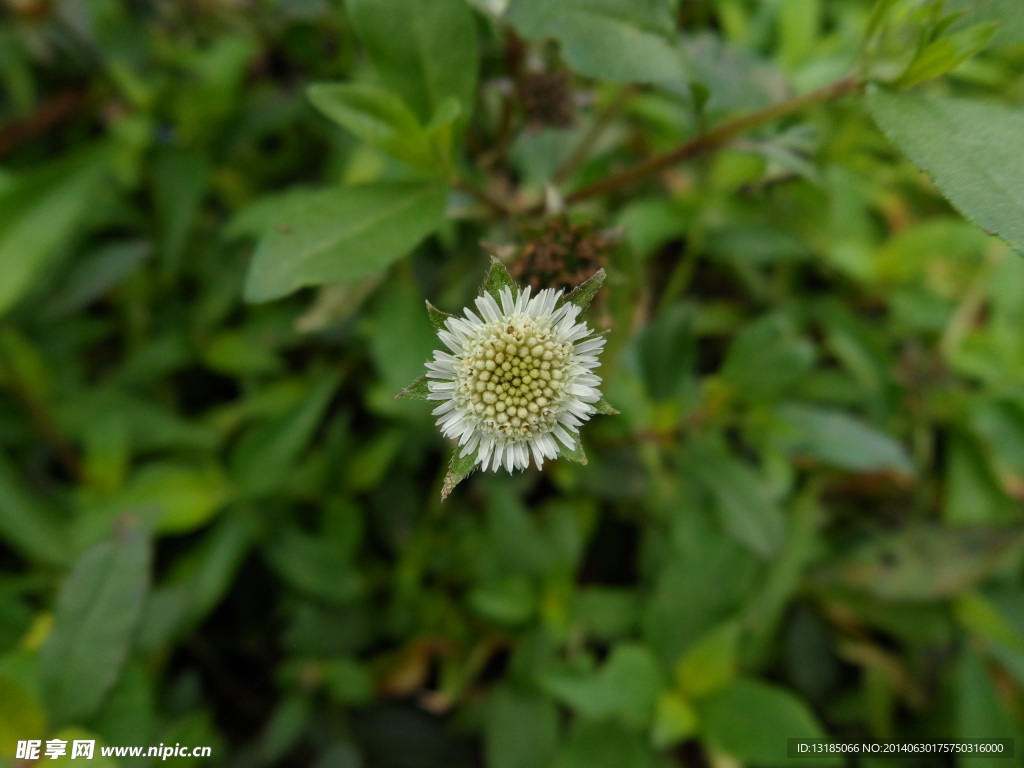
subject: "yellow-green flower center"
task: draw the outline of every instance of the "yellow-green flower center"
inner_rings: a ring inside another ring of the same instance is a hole
[[[467,412],[474,415],[485,432],[498,436],[527,438],[534,434],[548,432],[554,427],[567,384],[566,377],[567,362],[572,352],[571,343],[560,343],[552,338],[552,329],[529,318],[516,317],[485,326],[456,365],[455,394]]]

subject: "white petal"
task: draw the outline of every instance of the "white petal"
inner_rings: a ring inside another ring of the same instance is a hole
[[[503,462],[504,466],[510,474],[514,466],[514,444],[510,441],[506,441]]]
[[[573,448],[576,442],[563,428],[561,424],[556,424],[551,433],[567,448]]]
[[[478,461],[485,470],[494,447],[494,439],[489,436],[485,436],[481,441],[478,458]]]
[[[501,318],[500,309],[497,303],[491,295],[486,292],[476,299],[476,305],[483,318],[490,322],[498,322]]]
[[[539,440],[536,438],[530,442],[530,446],[537,469],[542,469],[544,458],[543,450],[541,449]]]
[[[515,307],[515,312],[519,314],[524,314],[529,302],[532,286],[528,285],[525,289],[520,292],[516,300]]]
[[[441,405],[432,410],[432,415],[439,416],[447,413],[456,408],[457,404],[454,399],[449,399]]]
[[[446,330],[438,330],[438,336],[443,343],[453,352],[460,352],[462,349],[462,345],[452,333]]]
[[[584,355],[602,349],[606,342],[606,338],[602,336],[582,341],[575,346],[575,353],[579,355]]]
[[[459,454],[460,457],[464,457],[476,450],[479,443],[479,434],[474,434],[466,443]]]

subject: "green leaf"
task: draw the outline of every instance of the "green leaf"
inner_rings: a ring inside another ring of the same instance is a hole
[[[609,405],[603,398],[594,405],[598,413],[604,415],[617,415],[621,412]]]
[[[202,351],[203,362],[213,370],[231,376],[240,377],[274,373],[279,370],[281,361],[273,351],[267,347],[260,336],[240,330],[231,329],[220,332],[211,338]]]
[[[407,274],[391,276],[375,291],[373,305],[361,314],[360,332],[366,339],[374,366],[380,377],[382,393],[400,390],[407,382],[425,372],[425,362],[430,356],[431,351],[442,348],[435,330],[424,322],[421,306],[422,294]],[[416,410],[419,415],[426,416],[421,410]]]
[[[575,672],[553,672],[539,681],[542,688],[581,714],[595,719],[614,718],[629,728],[640,729],[650,724],[662,686],[661,674],[652,653],[644,646],[632,643],[623,643],[615,646],[604,666],[596,673],[586,674]]]
[[[379,182],[352,187],[325,190],[292,196],[279,214],[268,216],[276,225],[263,236],[255,253],[245,286],[245,296],[248,301],[261,302],[279,298],[303,286],[359,279],[382,269],[406,254],[443,223],[447,194],[447,189],[434,183]]]
[[[989,464],[976,442],[952,430],[947,437],[944,479],[945,492],[942,499],[942,519],[954,525],[979,525],[1004,523],[1018,519],[1019,507],[1003,492]]]
[[[973,26],[934,41],[923,50],[894,84],[899,87],[906,88],[936,77],[941,76],[985,47],[992,38],[1000,26],[999,22],[990,22]]]
[[[699,494],[691,490],[678,501],[678,509],[685,510],[669,539],[672,545],[658,574],[653,593],[646,601],[642,624],[645,642],[656,651],[661,664],[669,670],[708,631],[739,612],[756,586],[758,576],[763,573],[763,567],[747,549],[723,534],[699,500]],[[714,590],[706,589],[708,582],[717,584]]]
[[[90,205],[94,203],[105,176],[106,162],[102,155],[91,153],[58,162],[21,178],[0,190],[0,259],[4,272],[0,285],[0,317],[12,308],[43,276],[55,257],[74,235]]]
[[[351,132],[363,141],[378,148],[412,167],[431,173],[441,173],[447,168],[452,147],[435,145],[415,115],[400,98],[388,90],[360,83],[321,83],[312,85],[306,91],[312,104],[326,116]]]
[[[811,739],[824,738],[826,734],[806,703],[786,689],[752,679],[740,678],[727,688],[711,695],[697,703],[702,737],[716,747],[742,762],[766,767],[791,765],[792,760],[787,757],[787,738]],[[830,760],[808,761],[808,765],[843,765],[839,757]]]
[[[67,271],[58,288],[49,298],[45,307],[44,314],[47,320],[68,316],[82,309],[100,297],[151,257],[153,249],[150,241],[143,238],[112,241],[102,245],[92,252],[82,254]]]
[[[482,291],[490,294],[500,307],[501,303],[500,294],[503,288],[509,288],[514,299],[518,296],[520,291],[519,287],[512,278],[506,266],[497,256],[491,255],[491,264],[483,284]]]
[[[242,238],[259,238],[274,230],[289,227],[285,222],[301,213],[316,194],[325,191],[321,188],[307,187],[295,185],[282,192],[272,193],[259,197],[233,215],[223,230],[224,236],[230,240]]]
[[[652,400],[663,401],[681,397],[694,383],[694,372],[696,348],[693,325],[694,313],[691,306],[674,303],[660,312],[658,316],[640,332],[636,338],[638,362]]]
[[[868,95],[868,103],[874,119],[886,134],[916,165],[929,173],[939,189],[958,210],[991,234],[999,235],[1020,253],[1024,253],[1024,156],[1018,151],[1017,142],[1024,129],[1024,112],[1001,105],[922,95],[898,94],[876,89]]]
[[[58,597],[52,627],[41,647],[38,660],[40,685],[48,709],[56,726],[83,721],[96,711],[117,680],[128,657],[149,589],[151,550],[147,534],[136,521],[124,521],[112,539],[100,542],[81,555],[68,575]]]
[[[399,94],[424,124],[447,109],[446,102],[452,98],[467,109],[473,107],[479,66],[475,24],[467,4],[462,0],[395,0],[385,3],[374,0],[350,0],[346,5],[350,20],[369,57],[374,73],[385,88]]]
[[[962,649],[955,680],[956,691],[952,698],[955,703],[954,722],[954,737],[961,740],[1014,738],[1020,734],[1008,706],[1002,703],[1003,697],[987,667],[986,660],[969,644]],[[983,768],[987,766],[1011,765],[1018,761],[1011,759],[994,759],[987,756],[961,755],[956,763],[962,768]]]
[[[991,41],[992,46],[1012,45],[1024,41],[1024,5],[1016,0],[946,0],[945,7],[949,12],[964,11],[963,15],[955,21],[951,29],[955,30],[988,21],[998,23],[998,28]]]
[[[550,525],[555,519],[554,510],[548,509],[544,518],[538,518],[518,498],[511,495],[504,484],[496,483],[482,486],[488,496],[485,536],[477,550],[479,572],[490,577],[520,575],[536,580],[572,567],[573,554],[568,554],[561,548],[560,533],[551,530]]]
[[[559,450],[559,457],[585,466],[589,462],[584,451],[581,439],[577,436],[575,444],[572,448],[567,448],[559,443],[557,443]]]
[[[651,742],[655,749],[662,750],[676,745],[691,737],[697,732],[698,724],[697,714],[691,703],[675,692],[665,692],[658,698],[651,735]]]
[[[238,570],[252,547],[255,527],[253,519],[241,513],[222,516],[204,537],[198,546],[177,562],[174,569],[161,585],[155,588],[147,603],[137,643],[140,649],[147,651],[164,647],[186,634],[218,604],[231,587]]]
[[[406,397],[417,400],[429,400],[428,376],[424,375],[419,377],[402,390],[396,395],[396,399]]]
[[[1014,627],[1000,611],[996,604],[980,592],[974,591],[959,595],[952,603],[953,613],[958,623],[966,630],[984,639],[1000,645],[1018,655],[1024,655],[1024,635]]]
[[[520,626],[526,624],[535,615],[537,607],[537,592],[528,579],[518,575],[509,575],[497,578],[485,580],[477,584],[469,593],[467,597],[468,604],[473,611],[488,621],[507,626]]]
[[[209,161],[203,152],[194,147],[162,147],[158,152],[153,163],[154,183],[153,192],[160,223],[160,254],[166,274],[174,275],[178,273],[189,235],[197,220],[202,202],[212,176]]]
[[[57,515],[30,492],[14,466],[4,452],[0,449],[0,534],[7,543],[28,557],[50,565],[64,565],[68,556],[68,539],[66,529]]]
[[[372,701],[374,696],[374,689],[373,678],[369,669],[354,658],[344,657],[330,662],[324,670],[324,682],[327,690],[333,699],[345,704],[366,704]]]
[[[864,34],[864,39],[868,40],[872,38],[882,25],[895,5],[897,4],[898,0],[875,0],[874,6],[868,19]]]
[[[460,449],[457,445],[442,486],[441,497],[442,502],[447,498],[455,487],[473,472],[476,465],[477,452],[473,451],[465,456],[459,456]]]
[[[340,383],[340,378],[336,372],[331,371],[321,375],[310,387],[308,394],[290,410],[274,421],[249,435],[238,445],[231,462],[234,476],[245,491],[257,496],[271,492],[294,468],[295,463],[306,448],[323,421],[325,413]]]
[[[651,751],[640,734],[614,722],[597,722],[585,719],[578,719],[574,728],[564,743],[554,764],[554,768],[653,768],[661,763],[656,763]]]
[[[0,755],[4,756],[5,762],[16,754],[17,742],[21,740],[40,740],[46,737],[46,714],[37,698],[28,688],[15,678],[0,672]]]
[[[333,605],[347,605],[359,597],[365,592],[365,578],[351,563],[353,551],[362,539],[362,522],[358,508],[346,501],[329,506],[324,526],[310,534],[294,525],[280,531],[265,545],[264,551],[269,561],[286,582],[296,589]]]
[[[444,329],[446,320],[453,318],[455,316],[440,310],[435,307],[428,301],[426,301],[426,306],[431,323],[436,330],[440,330]]]
[[[520,692],[507,685],[500,685],[488,697],[484,719],[484,736],[485,764],[491,768],[549,768],[554,757],[559,735],[559,713],[553,702],[537,695]]]
[[[193,530],[207,523],[224,505],[230,498],[232,492],[223,473],[216,465],[194,466],[177,462],[165,461],[149,465],[139,470],[124,490],[115,497],[119,509],[143,509],[151,507],[159,510],[158,530],[162,532],[180,533]]]
[[[835,564],[834,575],[841,585],[867,591],[889,600],[935,600],[950,597],[969,589],[982,581],[997,568],[1003,555],[1022,539],[1021,528],[966,528],[944,529],[933,526],[918,525],[864,544]]]
[[[426,136],[442,161],[441,170],[450,170],[456,132],[460,120],[467,111],[459,101],[453,97],[449,97],[441,103],[425,128]]]
[[[301,737],[306,724],[311,715],[312,706],[309,695],[304,692],[297,692],[286,696],[279,700],[261,730],[256,751],[258,762],[265,764],[278,763],[296,744]]]
[[[969,423],[973,433],[977,435],[991,451],[995,464],[1008,476],[1024,476],[1024,407],[1010,401],[978,397],[969,402]]]
[[[792,69],[805,61],[817,41],[822,12],[820,0],[792,0],[779,6],[778,11],[779,58],[786,67]]]
[[[695,699],[725,687],[734,679],[737,670],[740,633],[740,625],[738,621],[730,620],[714,628],[701,637],[680,661],[675,670],[676,680],[682,692],[688,696]]]
[[[675,200],[659,195],[637,198],[623,207],[616,221],[617,227],[624,230],[624,241],[637,258],[645,261],[656,251],[672,241],[679,239],[687,233],[693,222],[693,212]]]
[[[619,589],[607,587],[585,587],[578,590],[573,594],[570,610],[570,614],[573,624],[578,626],[586,633],[602,640],[617,639],[629,635],[636,625],[639,613],[640,599],[635,593],[627,589]]]
[[[16,647],[29,631],[33,623],[34,613],[28,604],[16,590],[5,588],[0,584],[0,653]]]
[[[562,297],[558,303],[560,305],[564,303],[570,303],[580,307],[584,310],[588,307],[596,294],[606,279],[606,274],[604,269],[599,269],[596,273],[575,288],[569,293]]]
[[[753,469],[731,457],[722,450],[709,444],[693,441],[682,460],[685,469],[701,486],[712,499],[712,508],[724,529],[733,539],[761,557],[770,557],[778,553],[784,540],[785,522],[778,504],[763,481]]]
[[[585,76],[623,82],[662,83],[684,83],[688,76],[688,66],[679,49],[673,46],[674,24],[669,4],[661,0],[562,0],[556,3],[545,0],[513,0],[506,14],[506,20],[525,38],[536,41],[551,37],[560,41],[562,55],[574,70]]]
[[[156,681],[150,678],[150,669],[139,655],[135,655],[126,665],[117,684],[106,699],[103,706],[90,720],[90,727],[114,744],[129,744],[141,734],[153,733],[156,719],[154,696]],[[76,762],[71,765],[81,765]]]
[[[826,464],[857,472],[893,471],[908,475],[913,475],[913,466],[904,448],[889,436],[842,412],[793,403],[780,405],[774,412],[783,423],[775,436],[788,452],[795,455],[808,456]]]
[[[745,327],[739,332],[729,348],[721,373],[722,378],[731,385],[742,400],[758,402],[775,399],[811,369],[814,359],[814,348],[808,340],[796,335],[785,318],[775,315],[769,315]]]

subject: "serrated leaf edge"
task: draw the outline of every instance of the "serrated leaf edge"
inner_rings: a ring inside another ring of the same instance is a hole
[[[500,293],[502,288],[509,287],[512,293],[513,300],[518,297],[520,290],[519,286],[512,278],[505,264],[496,256],[491,254],[491,265],[485,277],[481,291],[481,295],[486,292],[490,294],[500,306],[501,302]]]
[[[476,468],[478,455],[478,451],[473,451],[465,456],[460,456],[457,445],[449,464],[449,469],[443,481],[441,493],[441,501],[444,502],[458,484],[471,475]]]
[[[575,287],[573,290],[561,297],[556,306],[561,306],[566,303],[571,303],[580,307],[582,311],[587,309],[608,275],[602,267],[589,278]]]
[[[416,379],[395,395],[395,399],[406,397],[419,400],[425,400],[429,399],[428,377],[424,374]]]

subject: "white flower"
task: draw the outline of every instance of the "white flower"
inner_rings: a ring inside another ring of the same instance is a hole
[[[560,454],[560,444],[571,451],[577,445],[577,428],[598,410],[600,378],[593,373],[606,339],[594,335],[585,323],[576,321],[582,308],[567,301],[556,308],[563,292],[547,288],[531,298],[529,286],[514,298],[509,287],[500,290],[500,305],[487,291],[475,301],[479,315],[466,308],[465,318],[449,317],[437,334],[449,351],[434,351],[434,362],[427,362],[429,399],[443,401],[433,412],[444,436],[458,440],[461,458],[477,451],[477,464],[484,470],[527,468],[531,453],[538,468]]]

